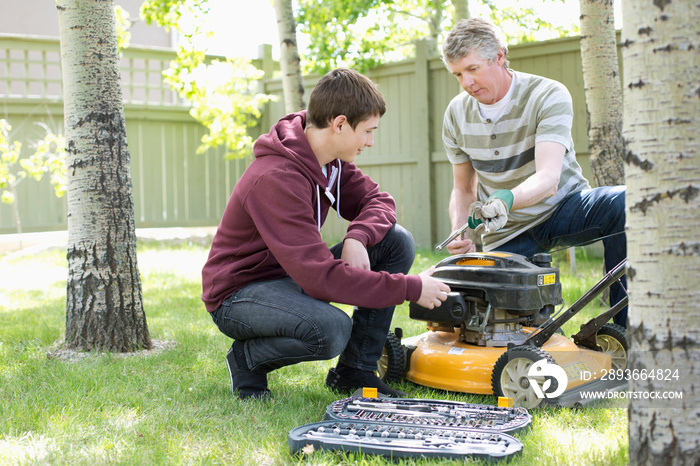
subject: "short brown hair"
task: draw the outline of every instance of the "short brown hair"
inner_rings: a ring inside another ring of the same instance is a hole
[[[506,59],[504,65],[508,69],[509,63],[507,59],[508,49],[507,43],[503,36],[502,32],[491,22],[479,17],[474,17],[467,20],[463,19],[458,22],[448,34],[443,44],[443,60],[446,64],[453,63],[474,52],[482,59],[491,62],[496,59],[498,52],[502,50]]]
[[[377,85],[364,75],[349,69],[339,68],[329,72],[321,78],[312,91],[309,100],[307,111],[307,123],[321,129],[327,127],[334,118],[340,115],[345,115],[350,126],[355,129],[357,124],[374,116],[383,116],[386,111],[386,103]]]

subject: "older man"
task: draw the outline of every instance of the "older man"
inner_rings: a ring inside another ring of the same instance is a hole
[[[475,229],[483,222],[483,246],[485,251],[498,250],[521,254],[527,257],[559,247],[579,245],[602,239],[605,250],[605,269],[610,270],[626,257],[625,218],[625,186],[591,188],[576,160],[571,130],[573,117],[572,100],[566,87],[553,80],[512,70],[507,59],[508,47],[500,31],[491,23],[479,17],[460,21],[449,33],[443,45],[443,61],[465,90],[451,101],[444,115],[443,140],[453,171],[454,184],[449,206],[453,232],[468,223]],[[452,255],[476,250],[469,238],[456,240],[447,246]],[[611,306],[625,296],[624,286],[614,284],[610,293]],[[626,307],[614,317],[614,322],[625,326],[627,312]]]

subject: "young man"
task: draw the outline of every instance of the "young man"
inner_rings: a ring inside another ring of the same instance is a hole
[[[340,356],[337,367],[329,372],[326,385],[343,392],[365,387],[376,387],[382,393],[393,397],[406,395],[387,386],[374,374],[387,336],[395,306],[409,299],[431,309],[445,300],[450,287],[431,277],[432,269],[417,275],[407,275],[416,253],[413,239],[409,232],[396,223],[395,201],[352,163],[365,147],[371,147],[380,117],[385,113],[385,101],[375,84],[366,77],[349,69],[337,69],[322,77],[310,95],[308,110],[285,116],[254,144],[255,158],[236,185],[224,213],[203,271],[203,300],[219,330],[235,340],[226,358],[230,373],[233,393],[241,398],[268,398],[267,374],[275,369],[304,361],[325,360]],[[343,242],[328,249],[319,232],[331,207],[350,222]],[[328,302],[357,305],[351,318]]]
[[[449,206],[453,232],[469,222],[474,227],[483,220],[486,228],[482,239],[485,251],[500,250],[531,256],[557,247],[578,245],[602,238],[605,250],[605,269],[610,270],[626,257],[625,218],[625,186],[590,188],[576,160],[571,131],[573,113],[571,96],[562,84],[542,77],[514,71],[508,67],[507,46],[496,26],[481,18],[460,21],[450,32],[443,45],[443,60],[465,92],[452,99],[444,115],[443,140],[453,171],[454,184]],[[475,246],[470,239],[453,241],[447,248],[453,254],[474,251]],[[625,290],[617,283],[610,289],[611,306],[624,297]],[[614,322],[625,326],[626,308],[615,316]]]

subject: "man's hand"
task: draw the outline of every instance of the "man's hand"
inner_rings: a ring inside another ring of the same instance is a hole
[[[435,268],[433,265],[431,268],[419,274],[422,281],[422,290],[421,295],[417,303],[421,306],[428,309],[433,309],[438,306],[447,299],[447,294],[451,291],[448,285],[432,277]]]
[[[345,261],[353,267],[364,270],[370,270],[370,262],[367,250],[361,242],[351,238],[346,238],[343,243],[343,249],[341,255],[341,259]]]
[[[475,202],[470,206],[470,212],[469,223],[471,228],[474,224],[474,228],[483,222],[488,231],[497,231],[501,229],[506,225],[509,211],[512,208],[514,197],[511,191],[507,190],[497,190],[490,196],[485,203]]]

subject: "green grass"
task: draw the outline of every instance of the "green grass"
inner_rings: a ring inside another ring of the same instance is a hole
[[[322,420],[325,407],[340,396],[324,388],[325,374],[335,361],[305,363],[277,370],[268,378],[275,400],[264,402],[242,402],[232,398],[224,357],[231,342],[213,325],[200,300],[199,272],[208,249],[208,244],[175,243],[166,245],[150,242],[139,245],[139,265],[142,273],[145,306],[152,339],[167,344],[163,351],[135,356],[96,354],[70,360],[46,356],[56,350],[65,330],[65,251],[51,250],[29,255],[0,257],[0,464],[239,464],[243,465],[430,464],[465,464],[432,460],[393,462],[376,457],[328,452],[304,456],[291,456],[286,436],[293,427]],[[520,437],[524,444],[523,454],[503,464],[523,465],[628,464],[627,409],[609,406],[578,409],[533,409],[533,429]],[[569,275],[564,252],[555,255],[555,264],[560,267],[567,306],[601,277],[603,260],[581,250],[577,259],[577,275]],[[404,382],[395,385],[415,397],[454,399],[495,405],[495,397],[448,393]],[[402,327],[407,336],[425,332],[425,323],[410,320],[406,303],[395,312],[394,326]],[[424,270],[445,256],[420,250],[413,270]],[[567,335],[586,319],[567,324]]]

